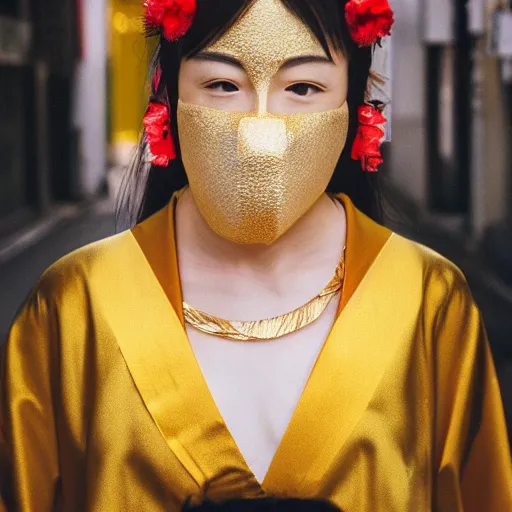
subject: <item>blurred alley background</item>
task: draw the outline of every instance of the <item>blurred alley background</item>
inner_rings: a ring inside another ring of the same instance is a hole
[[[15,312],[44,269],[67,252],[92,241],[114,233],[113,200],[140,133],[142,117],[147,104],[146,73],[152,49],[142,34],[142,0],[0,0],[0,340],[4,339]],[[512,424],[512,0],[390,0],[397,17],[392,39],[376,55],[376,70],[389,79],[385,94],[390,101],[390,143],[385,146],[386,164],[382,170],[390,203],[390,223],[393,228],[447,256],[464,270],[485,318],[499,375],[510,428]]]

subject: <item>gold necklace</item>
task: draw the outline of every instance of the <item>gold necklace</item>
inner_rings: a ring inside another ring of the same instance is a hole
[[[184,314],[186,323],[203,333],[235,341],[252,342],[273,340],[302,329],[317,320],[336,296],[341,293],[345,272],[345,259],[343,256],[333,278],[325,288],[314,298],[306,304],[291,312],[277,317],[256,321],[231,321],[222,319],[195,309],[183,301]]]

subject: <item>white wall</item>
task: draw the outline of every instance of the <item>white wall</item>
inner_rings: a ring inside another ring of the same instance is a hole
[[[76,86],[76,95],[75,122],[81,133],[80,146],[80,165],[78,191],[83,197],[90,197],[97,193],[106,178],[107,158],[107,131],[106,127],[107,89],[107,9],[106,0],[83,0],[83,30],[84,58],[77,71]]]
[[[420,21],[421,10],[420,5],[420,0],[391,0],[390,2],[395,12],[395,22],[392,39],[393,55],[393,104],[394,114],[399,118],[416,118],[423,115],[423,101],[425,85],[424,72],[424,52],[421,40]]]
[[[473,193],[473,203],[475,207],[473,214],[473,220],[476,236],[480,234],[486,226],[507,217],[510,200],[510,178],[512,170],[506,153],[510,154],[510,142],[507,137],[508,114],[504,109],[501,71],[503,62],[487,52],[486,40],[482,40],[482,48],[479,56],[480,64],[478,97],[481,102],[480,111],[482,125],[481,130],[481,151],[480,166],[473,169],[474,182]],[[503,5],[501,0],[485,0],[486,18],[489,31],[493,12],[498,6]]]
[[[390,0],[391,5],[395,12],[395,24],[391,40],[393,84],[392,97],[393,129],[392,150],[390,170],[391,178],[398,188],[421,205],[425,205],[426,199],[425,148],[424,137],[425,103],[425,55],[421,38],[421,0]]]
[[[452,2],[448,0],[390,0],[396,19],[392,39],[392,70],[393,80],[392,95],[393,131],[390,173],[394,184],[426,211],[427,201],[427,181],[425,131],[425,99],[427,79],[426,69],[425,35],[433,43],[448,44],[453,36],[450,32]],[[504,150],[507,146],[502,98],[499,75],[499,60],[488,55],[485,38],[482,38],[475,76],[478,82],[477,93],[473,106],[475,114],[472,167],[473,196],[472,201],[472,221],[475,238],[479,236],[487,225],[505,216],[509,198],[507,184],[508,169]],[[472,12],[472,26],[478,29],[478,35],[482,36],[483,22],[482,18],[483,0],[471,0]],[[452,123],[447,117],[444,121],[441,150],[448,151],[453,142]],[[450,86],[448,82],[448,87],[441,91],[441,100],[446,103],[441,112],[447,114],[451,111]],[[487,23],[491,18],[490,14],[502,0],[486,0],[487,9]]]

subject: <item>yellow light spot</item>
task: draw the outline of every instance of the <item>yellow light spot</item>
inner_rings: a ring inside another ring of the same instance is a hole
[[[128,17],[124,13],[120,12],[116,12],[113,17],[113,26],[115,31],[121,34],[125,34],[129,31],[130,27],[130,23]]]

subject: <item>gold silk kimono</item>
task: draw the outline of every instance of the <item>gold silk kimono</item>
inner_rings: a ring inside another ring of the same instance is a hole
[[[481,317],[460,271],[442,257],[377,225],[355,209],[347,196],[341,196],[348,215],[346,278],[338,315],[263,483],[256,481],[215,405],[185,333],[174,233],[175,196],[167,207],[132,230],[83,248],[59,261],[45,273],[15,321],[2,356],[1,383],[0,502],[8,511],[178,511],[188,497],[220,500],[269,496],[329,499],[347,512],[512,512],[512,468],[499,388]]]

